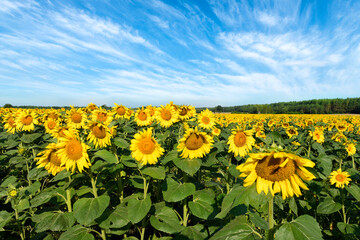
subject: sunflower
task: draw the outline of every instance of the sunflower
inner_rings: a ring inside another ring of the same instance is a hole
[[[98,109],[97,105],[93,103],[89,103],[86,108],[87,113],[88,112],[91,112],[97,109]]]
[[[288,136],[290,140],[293,136],[297,136],[298,134],[298,132],[296,128],[294,127],[290,127],[288,128],[287,128],[286,133]]]
[[[239,155],[241,157],[242,157],[246,156],[247,152],[249,152],[255,144],[255,139],[251,136],[253,135],[253,131],[251,130],[243,131],[238,125],[236,129],[232,129],[232,133],[229,137],[227,144],[229,145],[229,149],[228,153],[233,152],[235,157]]]
[[[333,186],[334,183],[336,187],[339,188],[344,188],[344,185],[348,185],[351,180],[350,177],[349,173],[345,171],[343,173],[340,167],[338,170],[331,172],[330,177],[330,182]]]
[[[183,121],[183,120],[187,120],[192,117],[196,115],[196,111],[195,107],[191,106],[183,105],[181,106],[180,106],[178,110],[179,112],[179,119]]]
[[[148,110],[143,107],[141,108],[140,108],[136,111],[134,119],[137,125],[140,126],[147,126],[151,124],[152,122],[152,118],[148,112]]]
[[[198,125],[202,128],[206,129],[210,129],[215,125],[215,121],[214,112],[213,114],[210,110],[206,109],[207,110],[203,110],[198,116]]]
[[[309,131],[309,135],[312,136],[313,140],[319,143],[324,143],[325,139],[324,135],[322,130],[318,129],[313,130],[315,131]]]
[[[110,130],[107,126],[102,123],[93,122],[89,124],[88,125],[87,129],[91,130],[90,131],[88,135],[87,140],[88,140],[94,144],[95,148],[101,147],[99,148],[101,148],[111,145],[111,135],[112,137]]]
[[[158,160],[158,158],[162,156],[164,152],[164,149],[158,143],[152,135],[152,129],[154,128],[148,128],[135,134],[133,139],[131,141],[130,149],[132,153],[131,154],[133,158],[143,165],[150,164],[156,164]]]
[[[354,143],[349,143],[345,145],[345,148],[348,154],[348,156],[351,156],[355,154],[356,152],[356,147]]]
[[[7,132],[14,134],[16,130],[16,125],[14,116],[11,114],[9,114],[5,116],[3,121],[4,125],[4,129],[5,128]]]
[[[55,130],[55,129],[59,127],[59,123],[56,119],[52,118],[48,118],[44,123],[45,131],[50,134],[52,134]]]
[[[85,144],[79,140],[77,135],[65,130],[64,133],[65,137],[60,137],[57,144],[56,143],[56,148],[58,148],[57,152],[57,156],[61,159],[61,165],[65,165],[65,166],[68,171],[70,168],[73,173],[76,167],[81,173],[84,168],[89,168],[91,165],[87,151],[90,147]]]
[[[16,126],[18,131],[30,131],[34,130],[35,124],[38,124],[37,118],[37,114],[32,110],[24,110],[19,113],[15,120]]]
[[[47,149],[43,151],[38,154],[39,157],[36,158],[37,162],[38,168],[45,167],[46,170],[50,173],[55,176],[58,173],[65,169],[65,167],[61,165],[61,160],[58,156],[56,152],[57,150],[56,145],[55,143],[51,143],[45,148]]]
[[[114,113],[115,119],[122,119],[126,118],[126,116],[127,108],[125,106],[116,104],[117,103],[113,103],[116,105],[113,107],[113,111]]]
[[[106,125],[108,125],[112,122],[113,118],[109,112],[107,110],[100,107],[101,108],[95,109],[97,110],[92,111],[92,120],[95,121],[102,123]]]
[[[222,131],[218,128],[214,127],[212,130],[212,134],[216,136],[219,136],[221,132]]]
[[[127,109],[125,117],[126,119],[130,119],[134,112],[132,109]]]
[[[250,153],[246,162],[236,167],[241,173],[240,177],[246,177],[244,181],[244,187],[250,186],[256,181],[256,188],[259,195],[263,190],[266,195],[270,191],[273,197],[275,193],[280,192],[282,193],[282,198],[291,197],[295,194],[297,196],[301,195],[300,187],[303,189],[308,190],[307,186],[303,183],[302,179],[308,181],[316,177],[304,167],[314,167],[315,163],[309,160],[290,153],[282,152],[271,152],[269,153]]]
[[[157,108],[156,113],[156,119],[159,123],[161,127],[163,127],[167,128],[174,124],[174,123],[178,121],[178,111],[174,109],[173,105],[167,104],[165,107],[161,105],[161,107]]]
[[[70,126],[62,126],[60,125],[56,127],[51,132],[51,134],[53,137],[58,139],[62,137],[66,137],[65,133],[63,132],[67,131],[71,132],[71,133],[76,135],[78,134],[78,130]]]
[[[348,123],[345,121],[341,121],[337,122],[336,126],[335,126],[339,132],[343,132],[347,130],[348,126]]]
[[[204,132],[199,132],[197,127],[195,127],[195,129],[190,128],[186,130],[186,131],[183,138],[179,140],[179,144],[177,148],[179,152],[181,151],[183,152],[179,155],[182,156],[180,157],[193,159],[194,158],[200,158],[204,156],[205,154],[209,153],[212,146],[214,142],[213,138]]]
[[[72,106],[71,105],[71,110],[68,110],[67,113],[67,125],[77,129],[81,128],[85,128],[86,126],[87,117],[84,111],[80,109],[76,109]]]

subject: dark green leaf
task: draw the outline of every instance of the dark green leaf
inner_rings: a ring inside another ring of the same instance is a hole
[[[114,141],[113,139],[115,145],[120,148],[128,148],[129,146],[129,144],[126,140],[119,137],[115,138],[114,137]]]
[[[75,223],[75,219],[72,212],[71,213],[67,212],[58,212],[54,213],[50,212],[36,225],[36,231],[38,232],[42,232],[47,230],[56,231],[64,231],[68,229]]]
[[[35,140],[43,135],[42,133],[34,133],[30,134],[25,134],[19,139],[24,143],[31,143]]]
[[[320,202],[320,203],[317,208],[317,212],[321,214],[330,214],[336,212],[340,210],[342,206],[340,203],[335,202],[332,198],[328,197],[329,198],[325,198],[324,201]]]
[[[31,207],[37,207],[43,204],[48,202],[53,196],[53,192],[52,192],[46,191],[48,192],[43,192],[36,196],[32,199],[30,201]]]
[[[180,231],[181,227],[180,222],[177,215],[173,209],[169,207],[165,206],[164,202],[160,203],[155,204],[155,213],[154,215],[150,217],[150,222],[153,227],[158,230],[167,233],[172,234]]]
[[[95,219],[96,219],[101,216],[101,215],[105,210],[108,206],[110,201],[110,197],[105,195],[95,198],[84,198],[77,200],[74,204],[73,209],[74,215],[77,221],[81,224],[87,226],[92,225]]]
[[[148,175],[155,179],[159,179],[161,180],[165,179],[165,171],[164,167],[160,166],[158,167],[147,167],[144,169],[142,171],[143,174]]]
[[[59,240],[70,240],[68,239],[75,240],[95,240],[94,236],[88,232],[91,232],[86,228],[80,225],[76,225],[69,229],[60,236]]]
[[[136,199],[133,199],[129,200],[127,207],[128,212],[128,216],[129,220],[133,223],[137,223],[143,219],[146,216],[150,209],[152,204],[150,197],[149,196],[145,199],[140,200]]]
[[[173,161],[176,166],[185,172],[192,176],[200,169],[202,162],[202,160],[200,159],[192,159],[186,158],[188,159],[179,158],[175,158]]]
[[[289,206],[291,210],[291,211],[295,213],[295,215],[298,215],[298,210],[296,202],[294,197],[292,197],[291,199],[290,197]]]
[[[207,238],[208,236],[206,229],[201,225],[199,224],[194,226],[189,226],[185,228],[183,228],[182,232],[181,230],[181,234],[185,236],[189,239],[194,240],[202,240]]]
[[[170,202],[177,202],[191,195],[195,192],[195,185],[192,183],[184,183],[186,184],[176,182],[175,180],[171,178],[167,178],[165,182],[163,184],[163,196],[165,201]]]
[[[358,186],[354,184],[353,184],[349,186],[347,186],[345,187],[348,192],[358,201],[360,201],[360,190],[359,186]]]
[[[109,217],[102,222],[101,222],[99,226],[102,228],[121,228],[127,225],[129,222],[127,210],[128,209],[124,206],[118,205],[114,211],[108,216]]]
[[[104,149],[100,150],[95,153],[95,156],[99,157],[106,161],[110,163],[117,163],[118,161],[113,153],[110,152]]]
[[[350,235],[360,236],[360,226],[357,224],[346,224],[342,222],[338,222],[337,225],[338,228],[343,234]]]
[[[210,189],[203,189],[205,190],[200,190],[195,192],[193,195],[193,201],[189,202],[188,203],[190,211],[191,209],[192,214],[196,216],[197,217],[204,219],[208,219],[214,212],[214,210],[213,206],[215,203],[215,196],[214,192]]]
[[[0,214],[0,232],[1,230],[4,226],[6,226],[7,223],[11,221],[13,215],[14,214],[6,211],[1,211]]]

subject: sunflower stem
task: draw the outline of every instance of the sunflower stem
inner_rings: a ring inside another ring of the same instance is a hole
[[[98,197],[96,185],[96,182],[93,176],[91,169],[91,166],[89,169],[89,174],[91,181],[93,193],[94,197],[96,198]]]
[[[345,197],[344,190],[345,189],[341,188],[341,194],[342,206],[343,220],[345,224],[347,223],[345,207]]]
[[[311,142],[310,140],[309,145],[307,153],[307,156],[310,160],[311,146]]]
[[[272,240],[274,236],[273,237],[274,220],[273,213],[274,215],[274,208],[273,197],[270,197],[269,201],[268,214],[268,219],[269,227],[267,235],[267,240]]]
[[[66,189],[66,196],[67,194],[66,202],[68,210],[68,212],[72,212],[71,198],[70,189]]]
[[[354,161],[354,156],[352,154],[351,158],[352,156],[352,165],[354,169],[356,169],[355,160]]]

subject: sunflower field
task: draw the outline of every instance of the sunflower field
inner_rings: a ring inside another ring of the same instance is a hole
[[[344,115],[284,115],[250,114],[217,114],[207,110],[197,113],[192,105],[176,105],[171,102],[161,107],[149,106],[133,109],[117,104],[109,111],[90,103],[86,108],[54,109],[34,109],[0,108],[0,239],[47,239],[73,240],[112,239],[145,240],[190,239],[198,240],[249,239],[360,239],[360,210],[359,165],[360,117]]]

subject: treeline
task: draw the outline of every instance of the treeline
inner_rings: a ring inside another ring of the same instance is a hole
[[[257,113],[280,114],[332,114],[351,113],[360,114],[360,98],[351,98],[341,99],[337,98],[335,99],[323,99],[300,101],[283,102],[268,104],[252,104],[236,106],[224,107],[219,105],[209,110],[216,112],[246,113]]]

